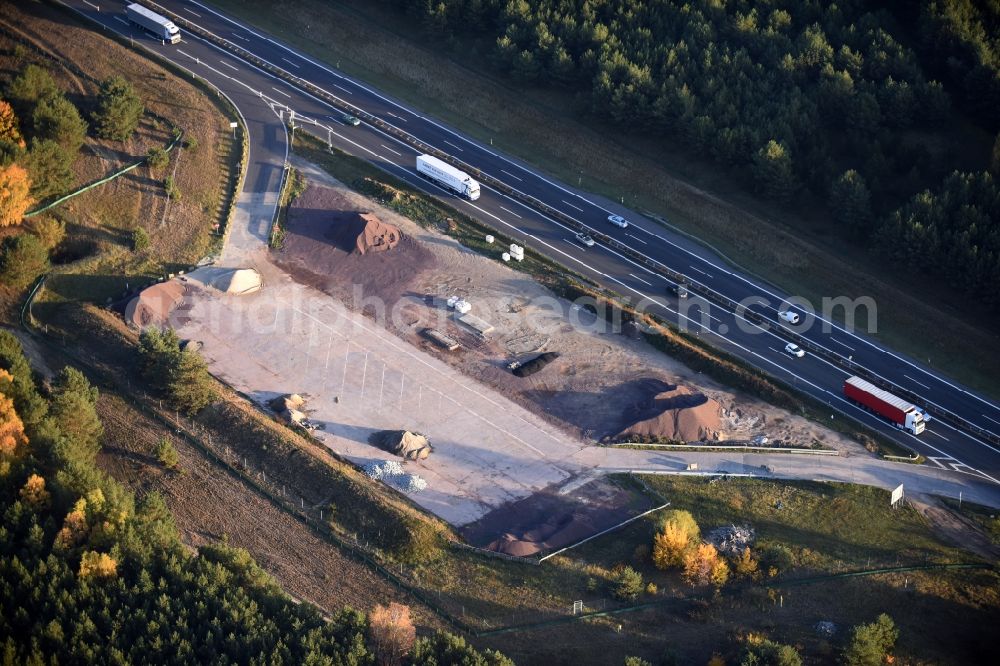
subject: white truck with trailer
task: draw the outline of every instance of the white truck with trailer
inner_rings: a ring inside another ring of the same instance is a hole
[[[133,3],[126,6],[126,12],[129,22],[139,26],[160,39],[175,44],[181,41],[180,32],[176,25],[169,19],[137,3]]]
[[[416,167],[418,173],[445,188],[473,201],[477,200],[480,196],[480,185],[466,173],[435,157],[430,155],[423,154],[416,157]]]

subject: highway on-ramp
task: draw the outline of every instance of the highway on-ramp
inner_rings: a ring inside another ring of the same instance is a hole
[[[820,316],[776,289],[731,266],[700,245],[616,203],[563,184],[519,160],[500,153],[280,42],[258,27],[246,25],[202,3],[189,0],[164,0],[152,6],[166,10],[182,27],[182,43],[165,46],[127,23],[121,1],[61,0],[65,4],[121,35],[129,36],[169,60],[207,80],[231,98],[246,119],[250,138],[250,163],[243,197],[259,201],[273,201],[287,150],[284,124],[293,112],[298,131],[308,131],[340,149],[373,162],[390,173],[448,201],[450,205],[494,227],[525,245],[632,299],[644,301],[652,311],[828,404],[832,420],[851,416],[925,455],[933,465],[997,482],[1000,477],[1000,445],[988,440],[1000,435],[1000,407],[926,366]],[[484,187],[482,197],[474,202],[455,197],[415,174],[415,148],[372,124],[346,125],[338,108],[185,29],[189,23],[324,91],[324,95],[356,108],[465,163],[648,258],[766,317],[774,326],[762,328],[733,313],[695,298],[680,302],[667,292],[672,281],[606,244],[583,247],[567,225],[495,189]],[[983,431],[983,436],[973,436],[938,418],[918,437],[897,430],[843,398],[842,385],[851,363],[920,397],[921,406],[952,412]],[[789,336],[783,335],[777,312],[792,309],[805,320],[793,329],[810,343],[826,350],[827,359],[812,353],[797,359],[783,352]],[[232,230],[247,241],[266,239],[267,218],[259,211],[244,227]],[[622,230],[606,221],[609,214],[622,214],[631,224]]]

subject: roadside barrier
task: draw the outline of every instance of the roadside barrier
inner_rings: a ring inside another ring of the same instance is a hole
[[[655,449],[667,449],[697,452],[726,452],[733,451],[759,453],[781,453],[805,455],[834,456],[840,456],[840,451],[825,449],[811,449],[738,445],[729,446],[719,445],[707,445],[667,444],[632,442],[616,442],[602,445],[608,448],[618,448],[638,450]],[[891,456],[895,458],[901,457]]]

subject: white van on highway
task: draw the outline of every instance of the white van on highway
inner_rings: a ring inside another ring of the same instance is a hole
[[[798,324],[801,320],[800,316],[796,313],[791,311],[779,311],[779,317],[784,321],[793,325]]]

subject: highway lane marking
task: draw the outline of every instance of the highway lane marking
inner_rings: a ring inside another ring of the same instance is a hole
[[[347,93],[348,94],[353,94],[351,91],[343,87],[336,84],[332,84],[334,87],[339,89]]]
[[[629,277],[630,276],[649,286],[654,286],[649,282],[631,273],[629,273]]]
[[[523,179],[503,169],[500,170],[500,171],[517,180],[523,183]]]
[[[297,64],[291,61],[286,58],[282,57],[281,60],[298,69],[301,67]]]
[[[381,146],[387,150],[397,155],[398,156],[402,157],[402,154],[391,148],[380,143],[380,147]]]
[[[586,248],[582,247],[579,243],[567,238],[563,238],[563,240],[571,244],[575,248],[580,250],[586,252]],[[595,269],[590,269],[593,270]]]
[[[767,348],[776,353],[780,353],[778,350],[772,347],[768,346],[769,347]]]
[[[645,245],[649,243],[640,239],[634,235],[626,232],[626,234],[639,242]]]
[[[948,438],[932,430],[927,429],[926,431],[939,437],[945,440],[946,441],[950,441]]]
[[[403,121],[404,122],[408,122],[408,119],[404,118],[403,117],[389,111],[386,111],[386,114]]]
[[[99,6],[86,0],[84,0],[85,4],[89,5],[90,6],[99,11],[101,11],[100,10]]]
[[[249,43],[251,40],[248,38],[233,32],[232,35],[237,38],[244,41]]]
[[[984,414],[983,417],[991,421],[1000,425],[1000,421],[998,421]]]
[[[563,203],[581,212],[585,211],[581,208],[565,200],[561,200],[562,202]]]
[[[130,25],[128,22],[121,18],[117,16],[115,16],[114,19],[128,26]]]
[[[184,10],[195,16],[202,19],[201,15],[186,7],[183,7]]]
[[[852,351],[856,350],[845,343],[844,343],[836,339],[831,337],[830,340]]]
[[[220,60],[221,64],[222,64],[234,70],[235,71],[239,71],[238,68],[223,60]]]
[[[272,86],[272,89],[281,94],[291,99],[291,95],[277,88]]]
[[[464,149],[453,143],[447,140],[443,140],[443,142],[464,153]]]
[[[905,374],[901,375],[907,379],[926,389],[930,390],[930,387],[920,382]]]
[[[688,265],[691,269],[708,277],[710,278],[714,277],[712,275],[692,265]]]
[[[524,219],[523,218],[522,216],[507,208],[501,205],[499,207],[509,213],[520,219]]]

